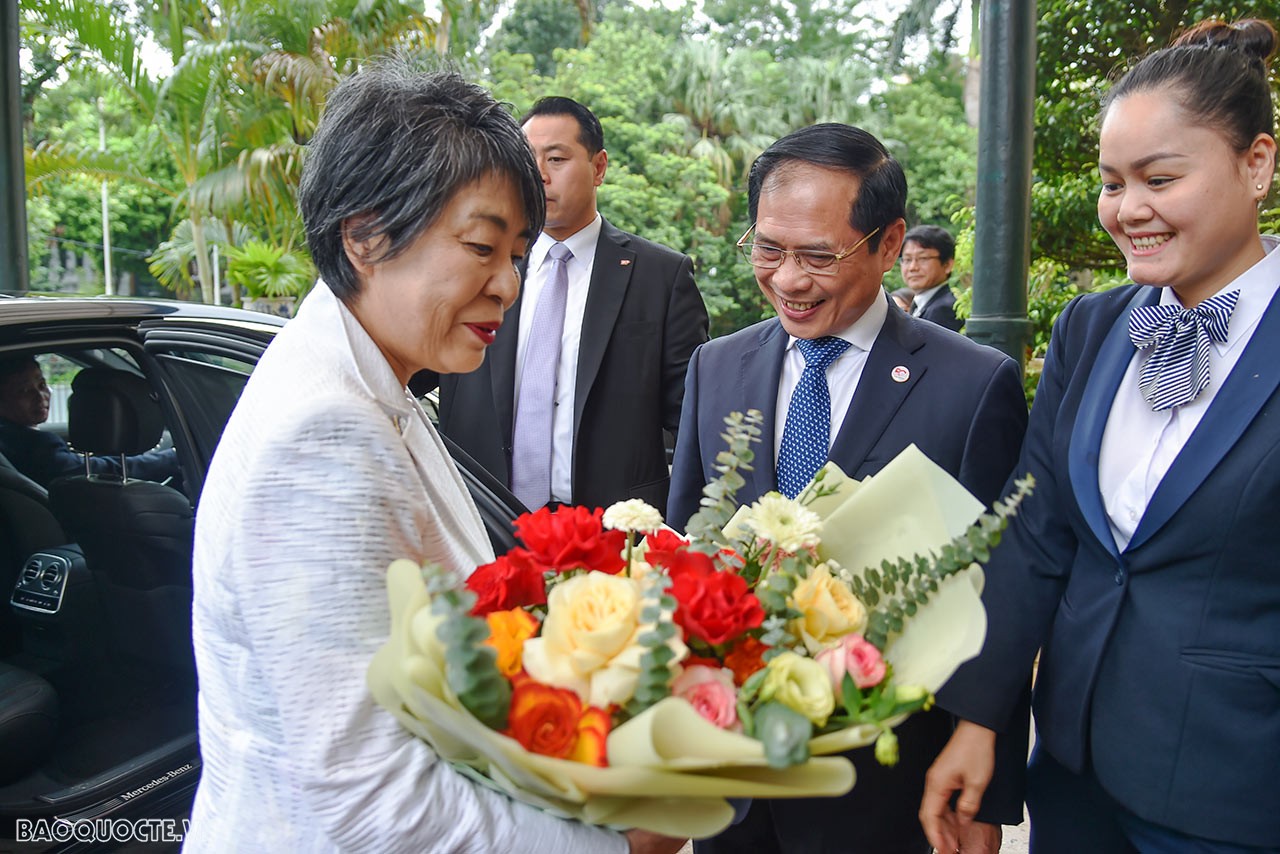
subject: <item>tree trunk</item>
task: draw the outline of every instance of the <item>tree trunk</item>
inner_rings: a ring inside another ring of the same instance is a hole
[[[193,241],[196,256],[197,274],[200,286],[201,301],[206,304],[215,304],[214,283],[207,244],[203,228],[203,224],[200,214],[192,208],[190,218],[192,223]]]

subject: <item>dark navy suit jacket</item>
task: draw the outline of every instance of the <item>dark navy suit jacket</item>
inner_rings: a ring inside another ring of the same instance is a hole
[[[1133,305],[1157,303],[1158,289],[1133,286],[1079,298],[1065,309],[1055,327],[1018,471],[1031,470],[1039,484],[993,555],[984,594],[990,622],[984,652],[961,669],[939,695],[939,701],[964,718],[999,729],[1011,711],[1012,697],[1043,642],[1034,703],[1040,746],[1076,772],[1090,765],[1102,786],[1125,808],[1150,821],[1182,832],[1247,845],[1276,845],[1280,838],[1280,802],[1274,783],[1280,764],[1280,381],[1280,300],[1273,300],[1232,372],[1159,485],[1129,545],[1118,552],[1107,521],[1098,484],[1098,455],[1111,404],[1134,351],[1127,337],[1127,317]]]
[[[891,304],[885,323],[868,357],[856,392],[829,456],[855,479],[875,474],[912,442],[989,506],[998,496],[1018,456],[1028,416],[1017,364],[1002,354],[928,322],[908,316]],[[679,528],[697,508],[703,485],[716,474],[712,467],[716,454],[725,447],[720,435],[727,413],[755,408],[763,413],[763,431],[754,469],[736,498],[746,503],[777,487],[773,455],[778,382],[788,336],[776,318],[702,345],[690,361],[684,409],[674,462],[668,520]],[[851,753],[860,780],[851,793],[838,801],[776,801],[769,804],[777,830],[792,851],[900,851],[903,834],[913,834],[924,844],[916,817],[926,769],[951,733],[951,716],[939,712],[915,716],[900,729],[901,761],[895,770],[879,767],[868,748]],[[1022,819],[1022,771],[1026,755],[1026,723],[1018,735],[1002,744],[1012,744],[1001,772],[1003,787],[993,792],[980,817],[987,822],[1016,823]],[[892,379],[895,367],[905,367],[909,375],[904,383]]]
[[[949,285],[945,287],[930,300],[918,316],[942,326],[958,333],[963,326],[963,321],[956,316],[955,309],[956,298]]]
[[[44,487],[57,477],[86,473],[85,457],[77,453],[59,436],[54,433],[24,426],[0,418],[0,451],[23,474]],[[159,451],[151,451],[126,458],[129,476],[138,479],[160,481],[181,475],[174,449]],[[90,472],[94,474],[120,474],[120,458],[96,456],[89,458]]]

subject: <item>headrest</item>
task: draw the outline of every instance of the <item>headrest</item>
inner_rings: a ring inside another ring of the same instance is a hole
[[[77,451],[101,455],[139,454],[156,446],[162,437],[164,426],[163,414],[157,397],[145,379],[133,373],[107,368],[88,368],[79,372],[72,383],[72,392],[68,400],[68,440]]]

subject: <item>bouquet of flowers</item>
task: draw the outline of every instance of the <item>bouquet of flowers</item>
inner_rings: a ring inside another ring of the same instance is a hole
[[[852,764],[833,754],[874,743],[879,761],[896,762],[897,742],[892,729],[908,715],[932,705],[932,692],[981,647],[985,633],[979,566],[1031,485],[1028,479],[991,513],[913,446],[873,477],[857,483],[829,464],[795,501],[773,492],[741,508],[732,498],[752,460],[760,414],[728,416],[727,445],[685,538],[664,527],[657,510],[633,500],[604,511],[567,506],[523,515],[515,523],[522,545],[476,571],[461,587],[438,570],[399,560],[387,572],[393,631],[368,671],[373,697],[458,769],[527,803],[590,823],[643,828],[679,837],[705,837],[721,831],[733,817],[725,798],[834,796],[854,784]]]

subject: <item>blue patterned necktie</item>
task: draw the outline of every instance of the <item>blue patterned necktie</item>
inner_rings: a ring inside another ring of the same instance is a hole
[[[568,288],[567,263],[573,253],[561,243],[555,243],[549,249],[546,263],[552,266],[536,306],[524,359],[513,430],[512,474],[511,491],[532,511],[547,504],[551,497],[551,468],[553,445],[553,422],[560,351]]]
[[[780,491],[789,498],[795,498],[808,484],[821,467],[827,462],[830,444],[831,401],[826,376],[827,368],[851,345],[841,338],[826,336],[814,340],[796,339],[796,345],[804,356],[805,364],[801,377],[791,396],[778,456],[777,479]]]
[[[1150,354],[1140,373],[1139,389],[1154,411],[1161,411],[1193,401],[1209,385],[1210,351],[1211,342],[1224,343],[1227,339],[1230,318],[1240,293],[1236,290],[1218,294],[1189,309],[1169,305],[1137,307],[1132,311],[1129,322],[1130,339],[1138,350],[1150,350]]]

